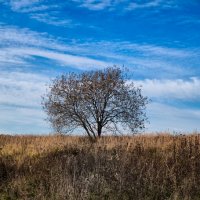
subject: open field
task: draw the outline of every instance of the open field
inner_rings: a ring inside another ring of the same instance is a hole
[[[87,199],[91,200],[96,199],[100,200],[104,199],[121,200],[131,199],[144,200],[163,200],[165,199],[190,200],[200,199],[200,135],[198,134],[173,136],[168,134],[162,134],[158,135],[141,135],[133,137],[103,137],[95,143],[90,143],[86,137],[58,136],[10,136],[0,135],[0,200],[11,199],[38,199],[59,200],[68,199],[72,200]]]

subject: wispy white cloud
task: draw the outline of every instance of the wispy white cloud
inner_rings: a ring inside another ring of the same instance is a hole
[[[27,63],[29,59],[36,57],[34,56],[39,56],[47,59],[56,61],[58,63],[63,66],[68,66],[82,68],[92,67],[99,66],[97,67],[107,66],[108,63],[100,60],[91,58],[88,56],[81,56],[79,50],[80,48],[73,45],[65,45],[58,41],[49,37],[45,34],[41,34],[31,31],[27,29],[21,29],[14,27],[4,27],[0,27],[1,34],[0,37],[1,41],[0,50],[0,63],[14,63],[18,64]],[[31,62],[30,64],[35,64]]]
[[[52,37],[46,33],[40,33],[32,31],[28,29],[22,29],[18,27],[15,27],[0,25],[0,38],[1,42],[0,47],[0,59],[1,63],[20,63],[25,65],[28,62],[34,65],[31,59],[37,56],[43,57],[50,60],[54,60],[61,65],[82,68],[96,66],[96,67],[109,66],[114,64],[130,66],[134,66],[136,71],[142,71],[148,73],[150,73],[144,69],[150,69],[148,70],[156,69],[167,71],[170,73],[178,74],[183,68],[174,63],[173,59],[181,59],[189,60],[186,58],[196,58],[199,51],[198,49],[185,49],[171,48],[149,44],[143,44],[119,41],[107,42],[108,41],[92,42],[87,42],[81,43],[77,41],[68,41],[67,44],[62,41],[62,38],[58,39]]]
[[[152,0],[154,1],[150,1],[145,3],[139,3],[131,2],[127,8],[127,10],[141,9],[144,8],[150,8],[159,6],[162,1],[160,0]]]
[[[12,107],[3,105],[0,105],[0,114],[1,112],[0,119],[1,123],[0,124],[0,133],[11,134],[47,134],[51,132],[53,130],[50,130],[49,124],[45,121],[46,117],[45,113],[41,109],[37,109],[20,107]]]
[[[126,41],[114,41],[110,42],[104,41],[100,41],[98,42],[94,42],[79,44],[80,49],[79,50],[82,55],[91,55],[91,51],[95,55],[97,55],[106,60],[110,60],[114,63],[120,65],[124,65],[128,67],[130,66],[137,74],[142,75],[146,74],[150,75],[152,70],[157,70],[157,73],[153,72],[153,76],[159,77],[159,76],[163,78],[163,74],[171,76],[182,75],[191,73],[185,66],[190,65],[190,60],[194,59],[198,59],[198,54],[200,53],[200,49],[184,48],[171,48],[163,46],[148,44],[135,43]],[[186,62],[181,62],[184,60]],[[98,50],[101,49],[101,51]]]
[[[84,0],[86,1],[80,0],[73,0],[74,2],[79,3],[79,6],[82,7],[86,8],[90,10],[102,10],[106,8],[111,6],[112,4],[116,4],[115,3],[111,1],[113,0],[104,0],[100,1],[96,0]]]
[[[143,90],[144,94],[150,97],[162,99],[168,98],[166,99],[172,99],[176,100],[177,99],[187,101],[198,101],[200,98],[200,91],[199,93],[200,87],[200,78],[196,77],[193,77],[188,80],[179,79],[171,80],[148,79],[145,80],[135,81],[136,86],[137,85],[141,85]]]
[[[119,6],[122,11],[130,11],[138,9],[150,8],[165,7],[171,7],[169,8],[177,7],[177,3],[176,1],[168,0],[170,1],[156,0],[144,1],[142,2],[138,0],[134,1],[134,2],[127,0],[71,0],[68,2],[68,6],[70,3],[74,3],[79,7],[94,11],[109,10],[119,10]],[[26,13],[30,12],[45,11],[49,9],[50,8],[58,8],[60,4],[64,4],[63,3],[57,2],[57,4],[53,4],[48,2],[48,6],[46,1],[42,0],[10,0],[5,3],[10,6],[13,11]]]
[[[40,12],[45,13],[43,12],[48,11],[53,8],[54,9],[58,9],[59,7],[58,5],[50,4],[46,5],[42,4],[40,6],[40,4],[38,5],[31,5],[31,6],[19,9],[19,12],[26,13],[42,13]]]
[[[35,5],[41,1],[39,0],[12,0],[5,2],[5,3],[9,5],[10,5],[11,9],[14,11],[21,11],[22,9],[29,8]]]
[[[154,102],[150,104],[149,104],[147,108],[147,114],[149,117],[150,124],[147,124],[147,132],[152,131],[152,132],[156,131],[160,132],[161,131],[168,131],[172,132],[174,131],[187,133],[189,132],[200,131],[200,125],[199,120],[200,122],[200,109],[180,108],[175,107],[164,104]]]
[[[45,85],[49,82],[49,78],[47,76],[29,73],[15,72],[10,72],[0,71],[0,94],[1,92],[0,100],[0,104],[3,105],[7,105],[19,107],[35,107],[40,108],[41,106],[41,96],[45,91]]]
[[[152,55],[163,56],[170,56],[182,58],[184,57],[188,57],[194,55],[194,52],[189,51],[186,49],[183,50],[181,49],[172,48],[160,46],[145,44],[140,44],[128,43],[124,42],[124,45],[122,42],[122,48],[128,49],[131,50],[135,50],[140,52],[147,53]]]
[[[31,14],[30,16],[31,18],[44,23],[47,24],[58,26],[66,27],[70,27],[72,26],[72,22],[71,20],[61,19],[58,17],[50,15],[47,13],[43,14],[45,13],[40,13],[36,14]],[[76,25],[74,24],[73,24],[74,27]]]
[[[62,50],[66,49],[66,47],[53,39],[46,33],[40,33],[32,31],[29,29],[25,28],[21,28],[13,26],[0,25],[0,41],[1,39],[0,47],[2,47],[9,46],[7,47],[14,46],[19,46],[21,47],[26,46],[30,46],[48,48]]]
[[[28,14],[26,15],[30,17],[30,18],[49,25],[59,26],[66,27],[73,27],[71,26],[75,24],[69,19],[62,19],[58,12],[61,6],[60,7],[60,3],[56,4],[52,4],[51,2],[47,2],[43,0],[10,0],[6,2],[2,2],[6,5],[9,6],[12,11],[22,13]],[[53,11],[56,9],[58,11]]]
[[[123,0],[100,0],[102,1],[96,0],[72,0],[70,1],[74,2],[80,7],[86,8],[86,9],[95,11],[106,10],[110,10],[108,11],[114,10],[118,10],[119,8],[123,11],[132,11],[137,9],[141,9],[158,8],[164,8],[168,7],[173,8],[177,7],[177,4],[173,1],[154,0],[146,1],[141,1],[137,0],[134,2],[127,0],[121,1]]]
[[[12,64],[16,66],[19,65],[26,64],[25,60],[23,58],[17,57],[12,54],[10,54],[8,50],[2,49],[0,49],[0,66],[2,66],[6,64],[12,65]]]
[[[46,91],[46,84],[48,84],[50,80],[48,76],[38,74],[12,71],[14,72],[0,71],[0,116],[0,133],[14,133],[12,134],[20,133],[49,133],[49,127],[45,120],[46,116],[42,109],[41,102],[41,97]]]
[[[92,43],[93,42],[89,43],[82,44],[83,48],[85,46],[89,46],[97,51],[98,51],[100,47],[102,49],[105,51],[110,52],[112,49],[112,52],[116,52],[125,53],[129,52],[130,53],[140,53],[140,55],[145,55],[145,54],[149,56],[149,55],[160,56],[164,56],[180,58],[184,58],[197,55],[199,53],[197,49],[192,50],[188,49],[171,48],[159,45],[151,44],[136,43],[125,41],[115,41],[111,42],[105,41],[98,41],[100,42]]]
[[[18,57],[20,58],[26,56],[39,56],[47,59],[56,61],[57,62],[62,66],[69,66],[82,69],[93,68],[97,67],[95,66],[101,67],[105,67],[108,63],[101,61],[93,59],[86,57],[79,56],[75,55],[71,55],[66,53],[61,53],[47,50],[30,48],[21,48],[16,49],[12,48],[13,49],[7,49],[9,53],[13,55],[14,57]]]
[[[175,131],[188,132],[186,131],[192,132],[197,130],[200,131],[200,123],[199,125],[200,117],[200,109],[197,104],[198,104],[200,97],[199,89],[200,87],[200,77],[193,77],[187,80],[181,79],[170,79],[172,80],[164,79],[154,79],[138,80],[134,80],[134,84],[137,86],[142,86],[142,91],[143,95],[147,96],[152,100],[147,107],[147,115],[149,118],[150,124],[147,124],[147,131],[171,131],[171,132]],[[184,102],[188,102],[197,107],[193,107]]]
[[[189,24],[196,25],[200,24],[200,20],[199,17],[195,16],[180,16],[179,18],[178,16],[177,23],[177,24],[182,25]]]

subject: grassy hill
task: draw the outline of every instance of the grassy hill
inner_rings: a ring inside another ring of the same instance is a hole
[[[54,136],[12,136],[0,135],[0,200],[10,199],[14,199],[62,200],[66,199],[78,200],[82,199],[99,200],[107,199],[116,200],[163,200],[167,199],[180,200],[190,200],[200,199],[200,135],[196,134],[184,136],[185,135],[174,136],[167,134],[161,134],[159,135],[142,135],[131,137],[103,137],[95,143],[90,143],[86,137]]]

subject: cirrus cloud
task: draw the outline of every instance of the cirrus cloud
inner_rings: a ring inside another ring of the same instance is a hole
[[[200,92],[199,94],[200,86],[200,78],[196,77],[191,77],[191,78],[187,80],[179,79],[168,80],[164,79],[165,80],[153,79],[149,79],[137,81],[135,81],[136,86],[137,85],[141,85],[144,93],[148,96],[150,97],[157,98],[170,98],[184,100],[190,101],[191,100],[199,100],[200,98]]]

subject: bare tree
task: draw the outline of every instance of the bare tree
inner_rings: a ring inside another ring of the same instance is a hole
[[[126,129],[131,130],[132,133],[136,133],[144,128],[144,124],[146,119],[145,107],[148,102],[148,98],[142,96],[140,88],[134,86],[132,82],[126,80],[123,72],[120,68],[112,67],[101,70],[85,72],[81,74],[69,73],[55,79],[49,87],[49,92],[43,97],[43,105],[44,109],[48,115],[49,120],[57,131],[62,132],[67,132],[75,130],[77,128],[83,129],[89,137],[94,139],[101,136],[104,131],[108,133],[116,133]]]

